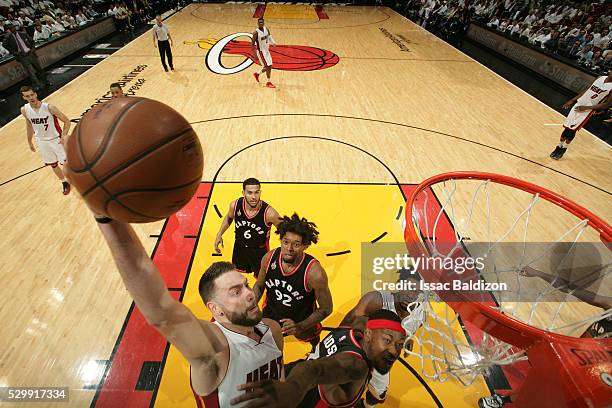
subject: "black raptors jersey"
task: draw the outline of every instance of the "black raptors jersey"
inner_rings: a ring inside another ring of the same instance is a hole
[[[284,318],[289,318],[297,323],[305,319],[312,313],[315,308],[316,296],[312,289],[307,287],[307,279],[308,273],[313,264],[318,262],[314,257],[305,253],[301,262],[290,274],[285,274],[282,267],[281,248],[276,248],[270,258],[266,270],[266,277],[265,281],[266,289],[266,299],[264,309],[264,317],[268,317],[278,321]]]
[[[243,247],[254,248],[267,248],[268,244],[271,227],[267,222],[265,216],[268,204],[262,201],[259,211],[253,217],[249,217],[245,210],[245,200],[242,196],[236,202],[234,213],[235,231],[235,239],[236,243]]]
[[[337,353],[347,353],[354,354],[356,358],[362,359],[369,365],[371,374],[371,367],[364,350],[362,349],[357,340],[356,336],[360,335],[351,328],[345,327],[340,327],[330,332],[317,346],[312,353],[308,356],[308,360],[312,360],[333,355]],[[318,395],[326,405],[317,404],[316,406],[335,407],[351,407],[361,396],[371,378],[369,373],[361,388],[356,394],[353,400],[344,402],[342,405],[333,405],[329,403],[325,397],[324,386],[318,385]]]

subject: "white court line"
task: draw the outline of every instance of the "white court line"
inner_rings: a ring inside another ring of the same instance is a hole
[[[557,124],[553,123],[551,124],[543,124],[543,126],[562,126],[563,124],[561,123]]]
[[[63,67],[92,67],[96,65],[94,64],[90,65],[86,65],[70,64],[65,64],[67,65],[63,65]]]
[[[402,15],[398,13],[394,10],[387,7],[390,10],[402,18],[411,23],[434,38],[446,43],[450,47],[456,50],[483,67],[494,74],[514,87],[527,95],[539,103],[545,106],[557,114],[565,118],[564,116],[548,105],[533,96],[521,88],[517,86],[508,80],[478,61],[466,54],[462,51],[457,48],[453,47],[449,44],[441,39],[407,18]],[[582,130],[590,135],[603,144],[608,147],[612,147],[612,146],[607,143],[589,131],[583,128]]]

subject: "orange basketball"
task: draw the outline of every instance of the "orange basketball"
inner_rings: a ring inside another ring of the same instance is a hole
[[[123,222],[138,223],[151,222],[166,218],[177,211],[189,202],[201,181],[203,169],[203,155],[198,137],[187,120],[175,110],[164,104],[150,99],[137,97],[124,97],[115,99],[95,107],[84,115],[65,144],[67,159],[65,169],[67,178],[94,212]]]

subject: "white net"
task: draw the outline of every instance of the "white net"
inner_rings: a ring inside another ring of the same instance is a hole
[[[599,232],[594,230],[585,219],[580,219],[561,207],[541,198],[539,193],[532,194],[516,188],[486,180],[457,180],[451,179],[434,185],[420,193],[413,202],[413,223],[430,258],[442,261],[466,256],[484,260],[479,266],[453,277],[467,283],[476,281],[485,282],[501,290],[480,292],[477,299],[473,293],[468,300],[485,302],[497,311],[528,325],[552,332],[579,337],[595,322],[612,318],[611,250],[599,239]],[[404,328],[413,336],[404,351],[420,362],[422,375],[441,382],[453,377],[465,386],[469,385],[493,366],[510,364],[527,358],[524,351],[485,332],[478,338],[467,338],[465,324],[451,306],[439,299],[440,292],[426,291],[419,294],[418,303],[411,305],[409,316],[403,320]],[[459,302],[465,300],[459,296],[445,294],[444,301]],[[422,275],[425,282],[445,278],[427,273]],[[610,333],[597,333],[603,337]]]

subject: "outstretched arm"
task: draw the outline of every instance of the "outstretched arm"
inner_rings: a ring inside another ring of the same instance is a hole
[[[170,295],[160,274],[150,258],[130,225],[113,220],[108,223],[98,225],[110,249],[116,265],[125,286],[148,323],[153,326],[182,353],[189,362],[198,366],[207,366],[218,371],[216,364],[217,352],[213,346],[213,337],[212,328],[199,322],[189,309]]]
[[[360,299],[358,303],[353,309],[349,311],[340,324],[340,326],[350,326],[363,331],[365,328],[365,323],[367,320],[367,316],[371,311],[379,309],[382,307],[382,298],[378,291],[372,291],[367,293]]]
[[[526,266],[521,273],[526,276],[541,278],[549,283],[557,289],[570,294],[581,300],[594,306],[602,308],[605,310],[612,308],[612,298],[608,296],[603,296],[581,288],[599,279],[599,272],[603,272],[600,270],[596,270],[590,273],[589,276],[579,279],[581,284],[577,284],[574,282],[570,282],[560,277],[542,272],[533,268]]]
[[[365,361],[351,354],[345,353],[338,353],[331,356],[320,358],[316,360],[308,360],[298,363],[291,371],[285,382],[267,380],[240,385],[239,389],[247,391],[242,395],[232,400],[230,404],[234,405],[246,401],[251,401],[247,406],[251,408],[291,408],[296,406],[300,403],[307,391],[320,384],[344,384],[354,381],[364,380],[368,376],[369,368]]]

